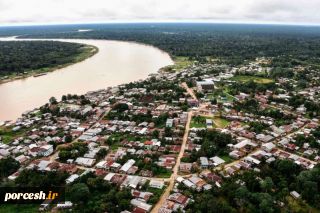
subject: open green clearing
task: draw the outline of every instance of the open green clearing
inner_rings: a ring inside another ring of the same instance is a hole
[[[264,84],[271,83],[274,81],[271,79],[262,77],[254,76],[240,75],[236,75],[238,76],[235,76],[229,79],[232,80],[242,82],[246,83],[244,82],[254,81],[255,83],[259,83]]]
[[[13,131],[11,128],[5,127],[0,127],[0,137],[2,142],[6,144],[10,143],[11,142],[16,138],[23,136],[26,132],[27,131],[29,130],[25,129],[21,129],[17,131]]]
[[[189,58],[188,57],[178,56],[173,58],[174,62],[174,65],[170,65],[163,68],[163,71],[168,72],[172,72],[179,71],[186,68],[194,63],[192,62],[194,61],[189,60]]]
[[[226,103],[230,102],[229,103],[234,101],[234,97],[229,94],[226,92],[221,92],[217,93],[211,93],[207,94],[207,99],[212,100],[214,99],[218,101],[216,102],[222,103]]]
[[[219,117],[215,117],[213,120],[215,125],[220,128],[226,128],[230,123],[231,122],[227,120]]]

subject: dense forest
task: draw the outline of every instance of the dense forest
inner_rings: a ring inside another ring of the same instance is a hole
[[[44,27],[31,27],[22,29],[17,27],[5,28],[0,28],[0,36],[11,35],[21,35],[22,37],[53,38],[88,38],[133,41],[154,45],[166,51],[175,56],[187,56],[192,57],[211,56],[222,59],[228,63],[233,64],[237,64],[241,63],[245,60],[251,60],[259,56],[276,57],[273,61],[274,65],[290,66],[302,64],[315,64],[319,63],[320,49],[320,27],[291,26],[257,25],[225,24],[173,24],[164,24],[158,23],[156,24],[113,24],[79,25],[50,26]],[[78,32],[78,29],[89,29],[92,31]]]
[[[199,193],[195,191],[191,191],[180,184],[179,188],[185,191],[183,193],[194,197],[194,202],[188,208],[187,212],[224,212],[228,213],[237,212],[258,212],[262,213],[283,212],[318,212],[315,208],[319,208],[319,168],[317,167],[311,170],[306,171],[302,171],[301,167],[288,160],[278,160],[270,164],[264,164],[261,168],[260,173],[252,171],[247,171],[243,173],[226,180],[223,184],[221,188],[215,188],[204,193]],[[297,200],[292,199],[289,194],[293,190],[300,191],[303,198],[307,203]]]
[[[88,48],[84,48],[87,46],[82,44],[71,43],[52,41],[0,41],[0,76],[3,76],[17,73],[21,73],[33,70],[38,70],[44,68],[53,68],[60,65],[64,65],[78,61],[82,56],[85,52],[89,52]]]

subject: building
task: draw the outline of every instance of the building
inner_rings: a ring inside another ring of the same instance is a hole
[[[205,169],[209,167],[209,162],[207,157],[200,157],[200,162],[202,169]]]
[[[211,158],[210,159],[215,167],[216,166],[217,166],[221,164],[225,163],[225,161],[217,156]]]
[[[127,161],[120,169],[121,172],[127,173],[130,168],[135,164],[135,160],[131,159]]]
[[[155,180],[151,180],[149,184],[150,187],[155,188],[162,189],[164,186],[164,182],[162,181]]]
[[[166,122],[166,127],[170,127],[169,128],[173,127],[173,119],[169,119],[169,117]]]
[[[149,212],[151,210],[152,206],[153,205],[150,205],[140,200],[136,199],[132,199],[130,202],[130,204],[141,209],[146,210],[144,211]]]
[[[88,167],[92,167],[96,161],[95,159],[80,157],[78,157],[75,161],[76,164],[81,165]]]
[[[214,82],[211,80],[206,80],[202,81],[198,81],[196,82],[198,91],[203,92],[209,92],[213,91],[214,87]]]

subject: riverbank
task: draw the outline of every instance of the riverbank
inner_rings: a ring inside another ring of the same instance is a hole
[[[100,40],[61,39],[56,41],[85,44],[94,46],[99,48],[98,53],[84,61],[62,68],[58,70],[39,77],[31,77],[20,80],[15,80],[4,84],[0,84],[0,102],[7,103],[0,106],[0,120],[4,121],[9,120],[15,120],[28,110],[40,107],[46,103],[50,97],[55,97],[59,100],[62,95],[71,94],[75,94],[79,95],[84,94],[89,91],[95,91],[101,89],[135,81],[147,78],[150,74],[155,73],[161,68],[174,63],[168,53],[166,53],[154,47],[147,45],[138,44],[131,42],[127,42]]]
[[[59,65],[54,67],[47,68],[43,68],[26,72],[22,73],[24,74],[19,74],[15,73],[11,75],[5,75],[8,76],[4,79],[1,79],[4,77],[0,77],[0,84],[2,84],[10,82],[27,78],[34,76],[35,77],[41,76],[46,74],[69,66],[78,63],[87,59],[93,56],[99,52],[99,48],[93,45],[86,45],[85,47],[81,47],[85,50],[79,54],[75,56],[73,62],[68,63]]]

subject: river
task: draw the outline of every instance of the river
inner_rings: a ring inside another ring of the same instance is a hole
[[[101,40],[51,39],[57,41],[81,43],[86,44],[93,45],[99,48],[99,52],[93,56],[83,61],[55,71],[39,77],[31,77],[2,84],[0,84],[0,121],[10,120],[14,120],[21,116],[22,113],[28,110],[31,110],[44,104],[53,96],[60,100],[62,95],[67,94],[83,94],[87,92],[105,88],[146,78],[150,73],[156,73],[162,67],[173,64],[171,57],[166,53],[154,47],[146,45],[129,42]]]

